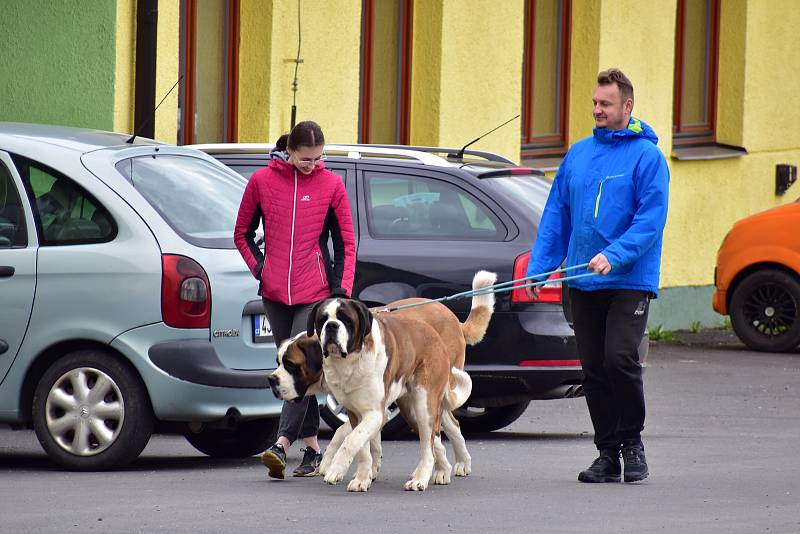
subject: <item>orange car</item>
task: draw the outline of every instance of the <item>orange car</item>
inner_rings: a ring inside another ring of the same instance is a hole
[[[755,350],[773,352],[789,351],[800,345],[800,198],[799,201],[764,211],[738,221],[724,239],[718,252],[715,273],[716,290],[712,299],[713,310],[723,315],[730,315],[733,328],[738,337],[749,347]]]

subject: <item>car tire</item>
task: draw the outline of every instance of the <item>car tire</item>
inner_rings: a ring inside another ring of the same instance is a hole
[[[337,401],[333,395],[328,394],[326,398],[326,402],[321,406],[320,411],[321,417],[334,431],[347,420],[346,409]],[[381,433],[383,437],[396,437],[411,430],[394,404],[389,411],[389,418],[383,428]]]
[[[191,445],[199,451],[211,457],[218,458],[246,458],[262,452],[274,442],[278,425],[278,418],[241,421],[234,429],[211,429],[205,428],[198,433],[188,432],[183,435]]]
[[[147,444],[153,430],[154,418],[148,394],[138,374],[130,364],[98,350],[81,350],[63,356],[46,370],[39,381],[34,394],[32,409],[34,429],[41,446],[52,459],[65,468],[77,471],[100,471],[123,467],[138,457]]]
[[[797,313],[800,309],[800,283],[796,277],[776,269],[764,269],[750,274],[737,285],[731,298],[730,313],[732,326],[736,334],[743,343],[753,350],[769,352],[783,352],[791,350],[800,345],[800,318]]]
[[[524,401],[522,402],[501,407],[479,408],[459,408],[454,412],[459,422],[463,433],[486,433],[506,427],[519,418],[525,411],[531,401]]]

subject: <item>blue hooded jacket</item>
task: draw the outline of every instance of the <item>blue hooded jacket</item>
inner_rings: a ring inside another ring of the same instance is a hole
[[[556,174],[532,249],[526,276],[552,271],[560,266],[566,257],[566,267],[586,263],[599,253],[603,253],[613,268],[608,274],[581,278],[569,281],[569,286],[584,291],[604,289],[632,289],[650,292],[657,296],[658,292],[663,231],[667,215],[669,172],[665,158],[656,145],[658,138],[650,126],[632,117],[627,128],[622,130],[595,128],[592,136],[578,142],[569,150]],[[567,272],[564,276],[584,273],[582,269]]]

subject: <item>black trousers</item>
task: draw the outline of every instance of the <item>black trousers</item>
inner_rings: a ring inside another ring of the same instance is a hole
[[[570,295],[577,346],[584,373],[583,387],[595,434],[594,441],[598,449],[616,448],[629,444],[640,445],[645,418],[645,402],[641,367],[638,350],[645,332],[649,308],[649,294],[643,291],[627,290],[612,290],[582,291],[570,288]]]
[[[299,438],[313,437],[318,434],[320,423],[319,404],[314,396],[305,396],[299,402],[289,401],[283,403],[277,435],[286,437],[291,444]],[[300,305],[287,305],[262,298],[266,314],[271,326],[276,345],[280,347],[282,342],[305,330],[307,326],[307,318],[315,303]]]

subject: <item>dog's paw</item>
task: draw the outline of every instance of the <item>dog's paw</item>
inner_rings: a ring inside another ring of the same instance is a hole
[[[372,477],[373,481],[376,478],[381,467],[381,461],[379,458],[377,461],[373,461],[372,466]]]
[[[457,462],[454,466],[454,472],[455,476],[468,476],[471,472],[471,462],[472,461],[468,460],[463,462]]]
[[[324,479],[325,483],[332,485],[336,484],[342,480],[345,474],[345,470],[338,468],[334,465],[329,468],[324,475]]]
[[[409,480],[404,484],[404,489],[407,491],[425,491],[427,487],[427,481],[421,479],[413,478]]]
[[[445,485],[450,484],[451,479],[450,474],[450,469],[445,470],[443,469],[441,470],[434,470],[432,480],[433,480],[433,484],[438,485]]]
[[[356,477],[349,482],[347,487],[347,491],[352,492],[367,492],[372,482],[372,477],[368,477],[365,479]]]

